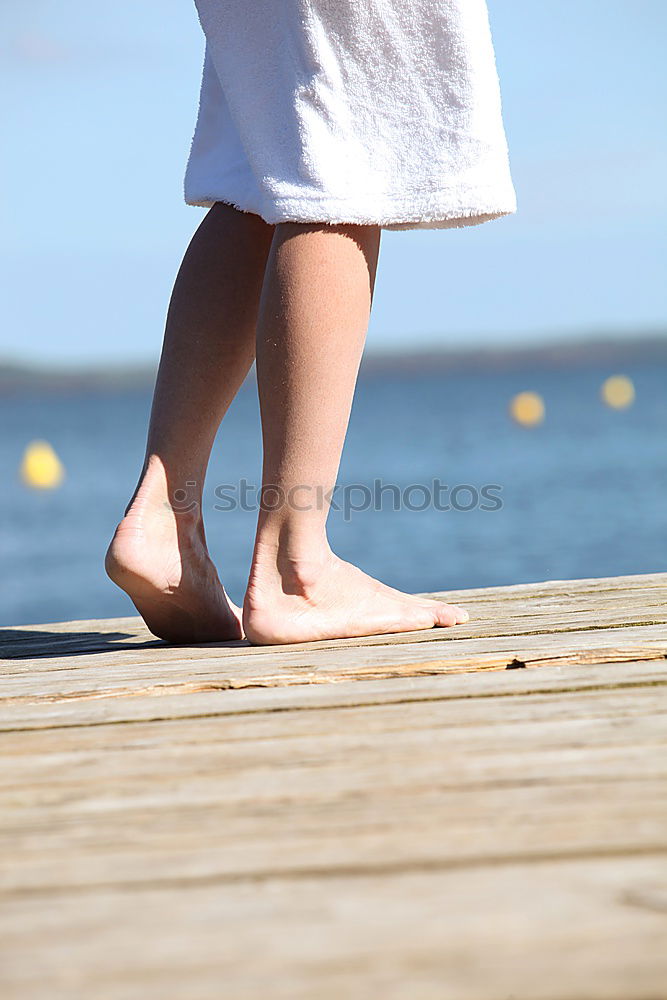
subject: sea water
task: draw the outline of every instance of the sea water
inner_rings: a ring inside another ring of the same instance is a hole
[[[392,586],[414,592],[659,571],[667,569],[667,368],[648,364],[624,368],[637,390],[633,406],[616,411],[600,402],[600,385],[612,371],[590,364],[579,367],[521,367],[511,370],[366,371],[359,381],[328,532],[335,551]],[[133,489],[143,456],[151,390],[13,391],[0,400],[0,463],[4,482],[0,495],[1,625],[134,615],[130,601],[104,576],[103,559],[107,543]],[[232,599],[241,601],[251,554],[262,458],[256,387],[250,378],[224,421],[215,446],[206,485],[204,512],[209,547]],[[56,490],[32,490],[20,482],[19,469],[24,449],[33,439],[47,439],[63,462],[67,477]],[[535,427],[519,427],[507,414],[512,395],[528,388],[542,395],[546,409],[544,422]]]

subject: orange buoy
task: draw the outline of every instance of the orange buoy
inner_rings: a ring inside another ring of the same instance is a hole
[[[64,481],[65,474],[63,465],[52,446],[48,442],[41,440],[34,440],[26,447],[20,467],[20,476],[25,485],[31,488],[44,490],[57,488]]]
[[[624,409],[632,405],[635,398],[635,392],[634,385],[631,379],[623,375],[614,375],[606,379],[601,388],[600,393],[602,399],[605,404],[611,408],[616,409]]]
[[[514,396],[511,401],[509,406],[509,410],[512,417],[517,423],[523,426],[535,426],[539,424],[544,420],[545,412],[545,406],[542,397],[537,393],[530,391],[524,391]]]

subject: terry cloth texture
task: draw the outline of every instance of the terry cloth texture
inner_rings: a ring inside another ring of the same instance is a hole
[[[517,210],[501,110],[500,91],[485,0],[195,0],[206,41],[198,117],[185,175],[185,202],[204,207],[223,200],[272,224],[285,221],[374,224],[387,229],[438,228],[473,225]]]

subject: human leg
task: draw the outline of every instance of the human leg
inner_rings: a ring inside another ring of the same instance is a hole
[[[414,630],[466,621],[468,615],[460,608],[403,594],[378,582],[333,554],[326,539],[327,495],[335,483],[371,306],[381,231],[373,226],[336,226],[284,223],[276,226],[261,298],[257,340],[257,367],[264,445],[264,507],[260,511],[252,567],[244,607],[244,627],[249,640],[258,643],[276,643]]]
[[[203,485],[211,448],[222,418],[254,360],[257,313],[264,271],[274,229],[258,217],[219,202],[207,213],[187,249],[175,283],[168,312],[163,349],[154,394],[145,459],[137,487],[110,544],[105,563],[109,577],[128,593],[152,632],[173,642],[226,640],[241,637],[240,611],[229,602],[207,551],[201,504]]]

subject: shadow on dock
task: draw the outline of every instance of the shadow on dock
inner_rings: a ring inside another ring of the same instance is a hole
[[[24,628],[0,628],[0,659],[8,660],[41,658],[57,656],[80,655],[84,653],[102,653],[123,650],[137,650],[168,646],[166,642],[157,638],[145,641],[136,641],[136,636],[128,632],[73,631],[65,633],[57,631],[38,630],[30,631]]]

